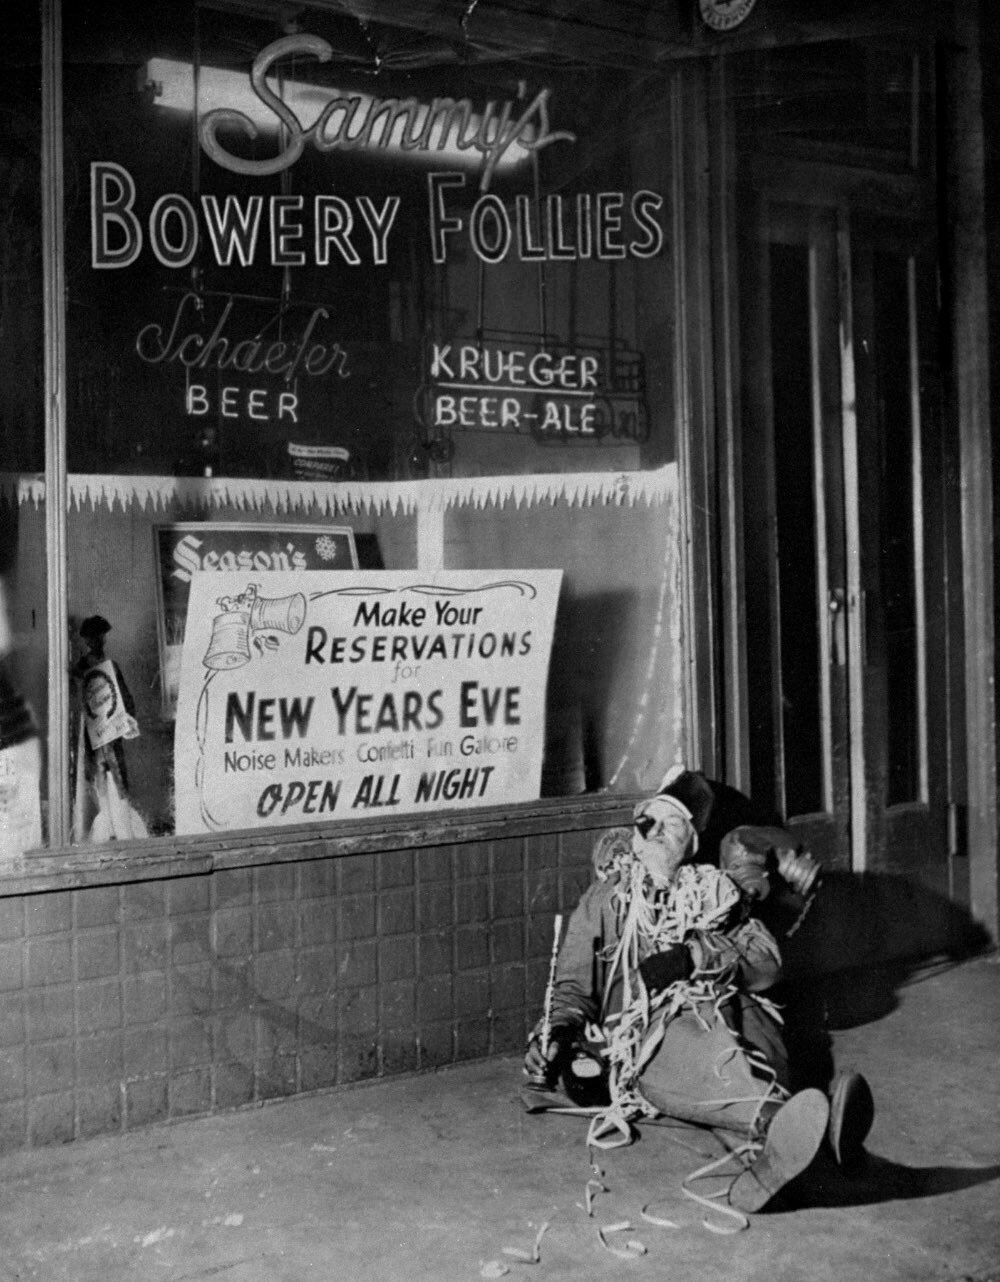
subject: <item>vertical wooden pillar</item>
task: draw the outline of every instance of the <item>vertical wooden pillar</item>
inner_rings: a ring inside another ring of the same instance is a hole
[[[69,839],[69,727],[66,523],[67,499],[65,396],[65,310],[61,0],[43,0],[41,7],[42,145],[41,169],[42,189],[43,282],[45,348],[44,381],[48,675],[48,842],[53,845],[64,845]]]
[[[954,39],[947,55],[947,172],[944,176],[947,195],[953,350],[954,401],[960,456],[960,516],[965,617],[965,668],[967,780],[967,839],[971,912],[997,938],[1000,921],[998,898],[997,763],[993,462],[989,376],[989,329],[984,184],[985,179],[979,8],[975,0],[957,0]]]

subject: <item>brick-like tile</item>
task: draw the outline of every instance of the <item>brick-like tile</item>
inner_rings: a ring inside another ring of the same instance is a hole
[[[460,972],[465,969],[486,966],[489,960],[489,933],[483,924],[472,926],[461,926],[456,929],[456,945],[457,967]]]
[[[377,1043],[374,1034],[358,1034],[343,1037],[339,1044],[339,1063],[338,1080],[344,1083],[375,1077],[379,1071]]]
[[[297,960],[296,979],[297,989],[302,993],[324,993],[336,986],[338,963],[336,952],[331,944],[325,947],[307,948],[296,953]]]
[[[80,1035],[122,1026],[122,1001],[120,985],[117,980],[102,980],[78,984],[76,990],[77,1025]]]
[[[455,942],[455,935],[453,930],[446,930],[422,934],[418,938],[418,971],[421,976],[426,976],[444,973],[452,971]]]
[[[169,1053],[171,1070],[185,1069],[200,1065],[207,1065],[211,1060],[212,1056],[210,1024],[202,1019],[182,1019],[172,1023],[169,1029]]]
[[[559,833],[559,864],[564,867],[575,866],[591,866],[593,848],[600,831],[584,830]]]
[[[207,912],[210,907],[210,895],[211,879],[207,874],[173,879],[167,883],[167,911],[170,916],[176,916],[182,914]]]
[[[23,1147],[27,1142],[27,1106],[24,1100],[18,1101],[0,1102],[0,1153]]]
[[[167,987],[165,974],[152,972],[132,977],[128,977],[122,982],[123,1021],[126,1026],[132,1026],[152,1023],[162,1018],[166,1011],[166,997]]]
[[[494,1011],[515,1009],[523,1010],[525,1003],[525,992],[526,978],[524,965],[513,965],[495,966],[491,976],[491,1005]]]
[[[275,1056],[259,1065],[257,1077],[257,1097],[262,1100],[286,1097],[295,1093],[297,1086],[297,1065],[295,1055],[290,1054]]]
[[[212,1008],[218,1012],[232,1008],[248,1008],[255,996],[254,965],[252,957],[245,958],[230,958],[217,960],[211,969],[212,999]]]
[[[356,894],[375,891],[376,856],[371,854],[344,857],[337,860],[338,890],[339,895]]]
[[[527,911],[532,917],[559,912],[561,905],[558,871],[551,869],[544,869],[528,874],[526,890],[527,900]]]
[[[256,926],[256,949],[261,952],[267,952],[294,947],[296,943],[297,906],[290,902],[276,902],[262,907],[257,911]]]
[[[414,856],[412,851],[391,851],[380,853],[377,857],[379,890],[405,886],[412,886],[414,878]]]
[[[444,1066],[454,1061],[454,1029],[452,1023],[449,1021],[436,1024],[421,1025],[419,1036],[419,1066],[423,1069]]]
[[[170,1117],[179,1117],[206,1113],[211,1109],[212,1095],[211,1072],[207,1067],[188,1072],[173,1074],[168,1084],[168,1102]]]
[[[120,888],[116,886],[79,888],[73,892],[73,898],[76,927],[81,930],[92,928],[118,925],[120,913]]]
[[[131,1129],[164,1119],[169,1115],[168,1094],[168,1081],[166,1077],[153,1078],[128,1082],[126,1086],[126,1102],[125,1127]]]
[[[68,932],[72,929],[72,899],[69,892],[62,891],[30,896],[25,899],[25,919],[27,935],[32,936]]]
[[[492,923],[490,931],[492,944],[492,958],[495,963],[504,963],[524,960],[525,952],[523,918]]]
[[[416,853],[416,873],[421,885],[435,881],[450,881],[452,877],[452,847],[433,847],[421,850]]]
[[[378,989],[373,986],[366,988],[354,988],[342,990],[339,995],[339,1025],[341,1036],[374,1030],[377,1026]]]
[[[338,939],[344,942],[374,936],[376,928],[376,896],[372,894],[344,896],[339,903]]]
[[[24,898],[19,897],[0,898],[0,941],[18,940],[23,937],[25,930]]]
[[[492,855],[493,873],[495,877],[521,873],[525,863],[524,841],[519,837],[493,841]]]
[[[525,1018],[523,1012],[511,1010],[496,1013],[493,1018],[491,1054],[503,1054],[523,1051],[527,1043],[527,1031]]]
[[[50,985],[64,983],[72,979],[72,941],[70,935],[52,935],[39,938],[29,938],[26,948],[26,981],[29,986]]]
[[[289,997],[296,991],[297,981],[296,955],[290,951],[269,954],[257,957],[255,967],[255,988],[258,998],[268,1002],[281,1001]]]
[[[489,917],[489,884],[487,879],[481,880],[464,880],[456,883],[455,915],[457,923],[479,923],[487,921]]]
[[[210,879],[212,895],[217,909],[247,905],[251,900],[251,868],[238,868],[236,869],[223,869],[214,873]]]
[[[25,1009],[28,1041],[39,1041],[72,1035],[74,1027],[74,988],[70,985],[54,988],[40,988],[27,991]]]
[[[250,957],[253,949],[253,911],[248,907],[241,907],[218,909],[214,915],[214,950],[218,957]]]
[[[374,984],[377,976],[376,963],[376,945],[374,940],[369,939],[341,945],[338,951],[338,959],[336,971],[337,988]]]
[[[421,930],[450,927],[454,920],[454,892],[452,882],[421,884],[418,889],[417,902],[418,916]]]
[[[23,973],[23,957],[24,947],[21,940],[11,942],[0,943],[0,992],[17,990],[22,987],[24,978]]]
[[[415,986],[413,979],[380,983],[380,1024],[382,1028],[401,1028],[412,1027],[416,1013]]]
[[[288,900],[294,897],[295,889],[296,867],[290,863],[259,866],[252,869],[252,881],[254,897],[258,903]]]
[[[77,1137],[82,1139],[119,1131],[121,1127],[122,1103],[122,1089],[118,1084],[87,1087],[76,1092]]]
[[[71,1090],[75,1080],[75,1061],[73,1040],[67,1038],[62,1040],[31,1045],[27,1051],[25,1063],[26,1090],[29,1097]]]
[[[26,1091],[27,1081],[25,1048],[21,1045],[0,1050],[0,1101],[8,1101],[24,1098]]]
[[[524,911],[524,897],[525,891],[522,876],[513,877],[495,877],[493,886],[492,918],[499,919],[521,917]]]
[[[76,944],[77,952],[77,977],[81,980],[104,978],[118,974],[120,967],[119,934],[116,929],[95,929],[78,932]]]
[[[459,1020],[456,1026],[455,1059],[461,1060],[486,1056],[490,1051],[490,1020],[485,1017],[480,1019]]]
[[[414,1071],[418,1065],[418,1052],[416,1039],[412,1027],[396,1031],[386,1031],[382,1036],[382,1072],[388,1074]]]
[[[456,1016],[460,1019],[465,1017],[485,1015],[491,1005],[490,990],[490,974],[486,971],[471,973],[460,973],[454,977],[454,995]]]
[[[557,837],[550,834],[529,835],[525,840],[525,860],[527,869],[553,868],[557,866],[559,861],[559,849]]]
[[[211,919],[208,913],[174,917],[169,923],[171,959],[173,965],[180,966],[212,960],[213,954],[211,935]]]
[[[416,970],[416,947],[414,935],[400,935],[378,940],[378,975],[380,984],[406,978],[412,980]]]
[[[378,932],[383,935],[396,935],[413,932],[415,925],[415,912],[414,893],[412,888],[386,890],[379,893],[377,901],[378,911]]]
[[[28,1103],[27,1127],[29,1144],[39,1146],[52,1143],[63,1143],[74,1139],[75,1100],[72,1092],[40,1096]]]
[[[529,916],[527,926],[527,946],[528,956],[532,958],[549,957],[551,953],[554,933],[554,922],[555,912],[540,911]],[[565,930],[565,920],[562,928]]]
[[[24,1012],[24,996],[22,992],[0,994],[0,1048],[10,1047],[23,1043],[26,1038],[26,1028]]]
[[[167,1029],[160,1027],[153,1027],[146,1029],[126,1030],[123,1034],[123,1072],[126,1079],[146,1078],[155,1074],[165,1075],[168,1067]]]
[[[432,979],[421,980],[417,987],[416,995],[417,1007],[417,1017],[421,1028],[432,1023],[448,1021],[449,1025],[453,1017],[453,978],[449,973]]]
[[[212,1008],[212,965],[208,964],[172,967],[168,998],[169,1011],[175,1016],[200,1015],[208,1013]]]
[[[131,921],[164,918],[166,914],[166,882],[151,881],[126,884],[122,887],[121,908],[123,919]]]
[[[214,1070],[214,1106],[219,1109],[226,1109],[238,1107],[250,1103],[254,1097],[254,1076],[252,1068],[248,1064],[239,1062],[219,1063]]]
[[[332,943],[336,936],[336,908],[334,902],[322,899],[300,902],[298,909],[298,927],[301,946],[306,947]]]
[[[301,899],[333,899],[337,893],[336,878],[336,862],[332,859],[318,859],[304,862],[298,865],[298,894]]]
[[[136,972],[166,969],[169,956],[169,943],[167,922],[161,918],[147,921],[141,920],[127,923],[122,930],[122,963],[125,971]]]
[[[328,1042],[304,1048],[300,1055],[301,1089],[307,1091],[323,1089],[335,1085],[337,1081],[338,1065],[338,1054],[337,1043],[335,1039]]]
[[[275,1005],[268,1005],[259,1011],[255,1019],[255,1054],[257,1063],[261,1063],[276,1056],[294,1055],[297,1048],[298,1026],[297,1014],[294,1010]]]
[[[123,1033],[116,1032],[80,1037],[76,1047],[76,1082],[80,1084],[120,1081],[124,1072]]]
[[[338,1004],[335,994],[324,997],[315,996],[306,998],[299,1003],[297,1041],[301,1048],[321,1046],[336,1040],[338,1021]]]
[[[480,878],[484,880],[489,876],[489,849],[487,843],[470,843],[456,846],[454,850],[454,866],[456,878]]]
[[[212,1036],[214,1060],[218,1064],[230,1062],[240,1062],[252,1065],[256,1043],[256,1016],[247,1009],[214,1016],[212,1022]]]

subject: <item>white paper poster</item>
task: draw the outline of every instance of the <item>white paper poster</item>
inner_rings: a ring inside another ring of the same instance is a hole
[[[511,803],[539,797],[547,673],[562,572],[558,570],[491,570],[481,571],[197,573],[191,581],[175,733],[176,832],[189,833]]]

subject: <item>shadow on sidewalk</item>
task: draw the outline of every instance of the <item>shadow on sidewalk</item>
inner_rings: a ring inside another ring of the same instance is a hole
[[[915,1200],[959,1191],[1000,1179],[1000,1164],[983,1167],[963,1167],[945,1166],[911,1167],[869,1154],[857,1171],[848,1174],[837,1167],[831,1158],[823,1157],[805,1174],[784,1190],[785,1209],[830,1208],[870,1205],[899,1200]]]

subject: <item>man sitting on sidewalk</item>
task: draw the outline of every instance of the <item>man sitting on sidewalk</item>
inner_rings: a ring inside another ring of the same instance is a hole
[[[594,1113],[588,1142],[604,1147],[630,1142],[633,1121],[660,1115],[738,1134],[743,1163],[727,1191],[731,1207],[755,1213],[812,1163],[827,1136],[837,1160],[846,1165],[857,1157],[872,1121],[873,1107],[869,1086],[858,1074],[843,1074],[835,1083],[831,1100],[814,1088],[790,1094],[787,1057],[778,1012],[765,995],[781,977],[781,951],[757,911],[770,890],[766,843],[745,827],[721,847],[719,868],[696,862],[703,779],[690,772],[671,770],[656,796],[637,806],[629,841],[614,835],[595,852],[597,877],[574,910],[558,958],[544,1016],[530,1037],[524,1068],[533,1089],[524,1095],[532,1112],[559,1100],[550,1093],[561,1084],[569,1099]]]

